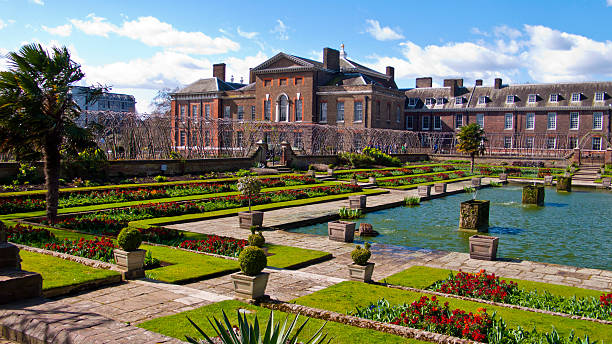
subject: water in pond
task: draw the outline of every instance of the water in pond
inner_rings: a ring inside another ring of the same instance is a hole
[[[491,201],[489,234],[500,237],[498,252],[498,257],[522,259],[568,265],[612,270],[612,193],[608,192],[574,188],[571,193],[556,192],[554,188],[546,188],[545,206],[541,207],[521,205],[522,186],[511,185],[501,188],[486,188],[478,191],[477,198]],[[416,207],[400,207],[369,213],[357,222],[371,223],[381,236],[367,239],[371,242],[451,251],[468,252],[468,239],[473,233],[458,231],[460,202],[471,198],[466,194],[460,194],[425,202]],[[327,235],[327,223],[293,229],[296,232]]]

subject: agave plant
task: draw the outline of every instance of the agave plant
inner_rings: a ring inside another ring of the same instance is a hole
[[[268,321],[265,332],[262,337],[258,320],[256,314],[252,325],[248,322],[246,314],[242,314],[237,310],[238,328],[234,330],[225,312],[223,310],[223,323],[216,318],[208,319],[211,326],[216,333],[219,340],[214,341],[196,324],[188,316],[187,319],[205,339],[195,339],[186,335],[187,342],[194,344],[216,344],[220,343],[225,344],[294,344],[298,343],[298,337],[308,322],[309,317],[297,328],[294,334],[292,333],[297,323],[298,314],[287,328],[289,316],[288,314],[281,329],[279,326],[280,322],[274,323],[274,312],[271,312]],[[309,340],[299,342],[305,344],[315,344],[330,343],[332,339],[322,332],[323,328],[326,324],[325,322]]]

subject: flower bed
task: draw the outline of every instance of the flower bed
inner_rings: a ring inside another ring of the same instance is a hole
[[[144,186],[137,188],[120,188],[108,190],[92,191],[73,191],[61,194],[59,202],[60,208],[101,204],[126,202],[143,200],[208,194],[237,191],[235,181],[226,181],[224,182],[210,182]],[[0,214],[7,214],[28,211],[44,210],[46,203],[44,199],[45,195],[23,196],[0,198]],[[319,183],[315,178],[301,176],[284,176],[279,178],[269,178],[261,179],[262,187],[267,188],[312,184]]]
[[[42,228],[29,226],[25,226],[20,224],[16,224],[15,226],[7,226],[8,240],[14,243],[22,244],[27,245],[33,243],[42,243],[56,240],[55,237],[48,229]]]
[[[440,172],[456,171],[458,168],[452,165],[443,165],[441,166],[425,166],[410,168],[402,168],[394,169],[378,170],[366,171],[351,173],[350,172],[342,173],[343,172],[338,173],[339,179],[347,180],[352,178],[354,176],[358,179],[367,179],[370,177],[382,178],[386,177],[401,176],[415,175],[427,173]]]
[[[376,185],[382,186],[386,186],[393,187],[424,183],[429,182],[440,181],[459,178],[469,176],[472,174],[464,171],[457,170],[449,173],[440,173],[433,175],[426,175],[393,179],[378,181]]]
[[[45,220],[41,222],[59,227],[72,229],[100,235],[115,235],[131,221],[152,218],[182,215],[243,207],[248,205],[248,198],[238,195],[227,196],[210,198],[199,202],[173,202],[144,204],[122,209],[117,209],[104,212],[93,213],[63,218],[54,223]],[[283,190],[263,193],[250,200],[253,205],[264,204],[340,194],[362,191],[360,187],[355,185],[335,185],[333,186],[318,186],[305,189]]]
[[[108,238],[97,238],[97,237],[92,240],[87,240],[83,238],[73,241],[65,239],[64,241],[48,243],[42,247],[48,250],[64,253],[105,262],[114,263],[113,251],[116,247],[112,240]]]
[[[497,176],[502,173],[506,173],[510,177],[533,178],[544,178],[544,176],[553,175],[560,175],[563,173],[563,169],[543,168],[526,168],[512,167],[490,166],[479,165],[475,167],[475,172],[482,175],[487,176]]]
[[[181,243],[179,247],[186,249],[202,252],[212,253],[232,257],[238,257],[243,248],[248,245],[248,241],[243,240],[212,235],[207,237],[207,239],[199,240],[186,240]]]
[[[377,304],[373,304],[364,308],[357,308],[353,315],[363,318],[395,324],[463,338],[470,339],[482,342],[486,342],[487,334],[491,329],[493,325],[493,320],[491,316],[486,313],[486,309],[482,308],[476,314],[459,309],[451,310],[447,301],[444,305],[440,305],[435,295],[430,298],[426,296],[422,296],[419,300],[408,304],[394,306],[390,306],[385,299],[379,300]]]
[[[604,320],[612,320],[612,293],[603,295],[598,299],[594,297],[577,298],[552,295],[548,292],[528,291],[521,289],[515,282],[507,282],[492,274],[487,274],[484,269],[476,274],[461,272],[455,275],[451,273],[446,280],[437,281],[427,289],[445,293],[505,303],[527,307],[552,311]]]

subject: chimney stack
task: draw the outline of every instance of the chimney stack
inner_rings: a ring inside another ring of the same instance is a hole
[[[394,67],[390,66],[387,66],[386,69],[386,75],[391,77],[391,80],[394,80]]]
[[[495,78],[494,83],[494,89],[501,89],[502,87],[502,79],[500,78]]]
[[[337,71],[340,69],[339,62],[339,51],[331,48],[324,48],[323,53],[323,64],[325,69],[327,69]]]
[[[449,87],[450,89],[450,97],[454,97],[458,95],[458,89],[463,86],[463,79],[444,79],[443,87]]]
[[[483,84],[483,80],[481,79],[477,79],[475,82],[475,86],[482,86]]]
[[[432,78],[430,77],[422,77],[420,78],[416,78],[416,88],[431,88],[432,86]]]
[[[215,77],[221,80],[221,81],[225,81],[226,65],[225,63],[219,63],[217,64],[213,64],[213,77]]]
[[[249,68],[249,84],[254,83],[255,81],[255,72],[251,69],[253,68]]]

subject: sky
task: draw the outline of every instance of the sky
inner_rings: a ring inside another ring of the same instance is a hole
[[[82,85],[102,84],[112,87],[112,92],[135,94],[139,113],[151,111],[151,101],[159,89],[180,87],[212,75],[212,63],[227,63],[227,79],[234,77],[234,81],[248,80],[248,70],[280,52],[322,61],[323,47],[339,48],[343,42],[348,58],[384,73],[386,65],[395,67],[396,82],[400,88],[414,87],[416,77],[432,76],[436,85],[441,85],[444,78],[464,78],[464,84],[470,85],[477,79],[484,79],[485,85],[492,84],[494,77],[502,77],[505,83],[517,83],[612,80],[612,16],[612,0],[534,1],[408,1],[316,1],[298,2],[276,1],[172,1],[108,0],[104,1],[0,0],[0,56],[19,49],[24,44],[36,42],[46,47],[66,45],[86,75]],[[0,58],[0,70],[8,68],[6,59]]]

